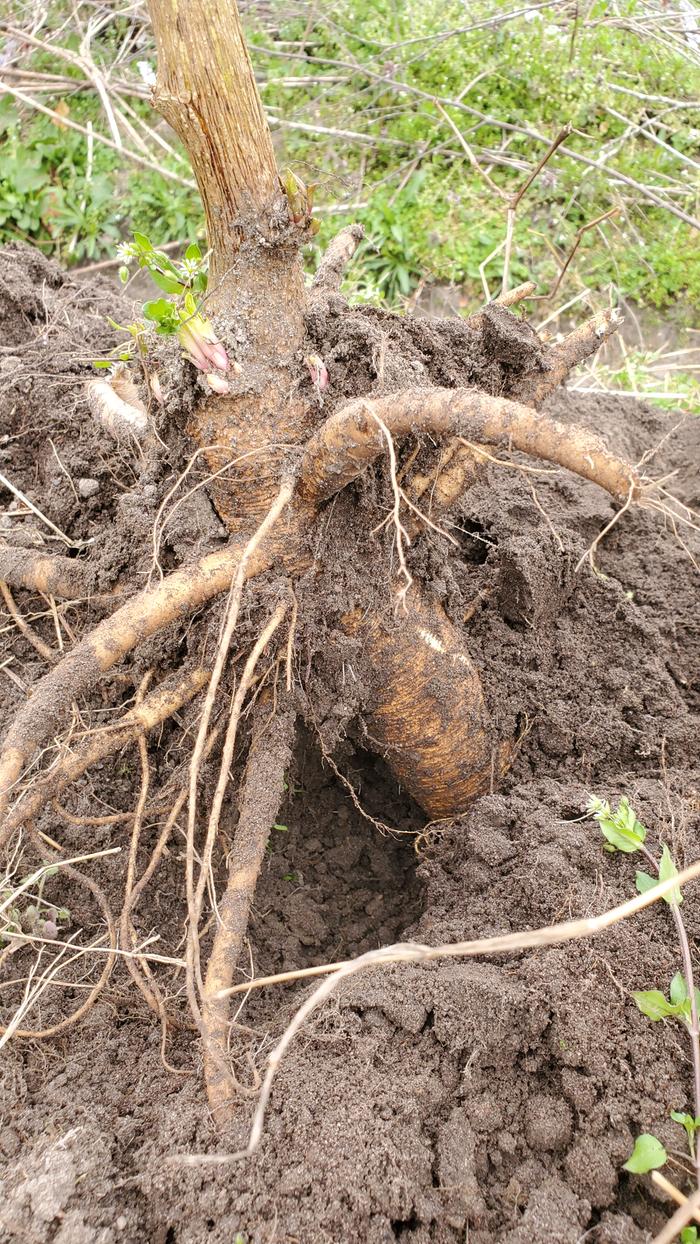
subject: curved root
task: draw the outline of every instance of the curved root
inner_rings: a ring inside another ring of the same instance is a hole
[[[58,795],[95,763],[118,750],[141,734],[151,730],[177,711],[200,691],[209,679],[209,672],[201,668],[196,668],[174,682],[172,678],[156,689],[148,698],[125,714],[116,726],[91,734],[81,747],[61,760],[42,782],[35,786],[7,817],[0,831],[0,847],[4,844],[14,830],[26,821],[34,818],[48,800]]]
[[[28,763],[76,696],[92,687],[100,676],[146,639],[228,588],[245,551],[245,542],[237,539],[221,551],[207,555],[194,565],[180,569],[167,577],[157,587],[139,593],[99,625],[38,683],[31,697],[15,718],[6,736],[0,758],[0,816],[6,811],[12,788]],[[247,564],[247,578],[263,571],[270,563],[270,554],[260,547]]]
[[[306,503],[316,506],[329,499],[367,469],[382,452],[383,436],[379,420],[386,425],[394,439],[429,432],[438,435],[462,435],[472,440],[514,449],[563,467],[601,486],[619,500],[626,501],[631,489],[636,500],[642,481],[634,468],[612,454],[598,437],[582,428],[563,425],[525,405],[474,390],[418,389],[373,399],[356,399],[327,420],[309,441],[302,461],[299,491]]]

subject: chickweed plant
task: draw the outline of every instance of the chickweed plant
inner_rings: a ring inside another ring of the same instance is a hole
[[[660,989],[636,991],[632,995],[639,1010],[651,1021],[675,1020],[685,1028],[690,1040],[693,1071],[693,1113],[672,1109],[669,1116],[685,1130],[690,1154],[700,1187],[700,1150],[696,1144],[696,1132],[700,1127],[700,1030],[698,1024],[698,1013],[700,1009],[700,992],[695,986],[689,940],[680,909],[683,899],[680,888],[676,888],[663,898],[672,911],[683,971],[678,971],[670,982],[668,996]],[[622,796],[614,812],[608,802],[591,796],[586,810],[597,821],[605,841],[604,849],[610,853],[641,854],[649,866],[649,871],[639,869],[636,873],[636,888],[639,893],[644,893],[659,883],[673,878],[678,872],[667,845],[663,844],[658,859],[646,844],[647,830],[640,822],[626,798]],[[643,1174],[661,1167],[669,1160],[665,1147],[653,1134],[644,1133],[636,1138],[632,1153],[622,1168],[632,1173]],[[685,1227],[681,1235],[682,1244],[691,1244],[698,1240],[697,1227]]]
[[[58,866],[47,864],[17,882],[8,876],[0,893],[0,945],[17,944],[26,936],[53,940],[57,938],[60,926],[67,926],[72,916],[67,908],[55,905],[54,901],[45,898],[44,893],[47,880],[59,873]]]
[[[158,335],[176,336],[184,354],[197,368],[204,372],[211,391],[222,395],[228,392],[228,384],[223,375],[232,366],[224,347],[217,338],[212,325],[202,314],[196,297],[206,294],[207,276],[205,260],[197,243],[190,243],[180,261],[171,260],[164,251],[155,249],[147,236],[135,231],[132,243],[121,244],[117,249],[117,256],[120,260],[119,277],[124,285],[129,280],[129,266],[134,264],[146,271],[157,288],[166,296],[146,301],[142,307],[142,318],[129,325],[121,325],[110,319],[112,327],[129,334],[129,340],[116,348],[111,357],[94,361],[95,368],[110,369],[117,362],[128,362],[136,353],[144,358],[148,351],[149,328]]]

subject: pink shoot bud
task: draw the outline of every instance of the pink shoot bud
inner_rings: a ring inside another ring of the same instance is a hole
[[[211,358],[213,364],[217,369],[226,372],[229,366],[229,360],[225,348],[218,340],[209,344],[208,352]]]
[[[177,335],[186,356],[201,370],[208,372],[213,369],[227,372],[229,365],[227,351],[218,339],[210,322],[196,312],[184,319]]]
[[[162,406],[164,401],[161,383],[158,375],[154,373],[150,377],[149,383],[152,394],[156,401]]]
[[[209,386],[214,393],[220,395],[225,395],[229,393],[229,384],[224,378],[214,373],[207,373],[206,380]]]
[[[211,366],[210,360],[204,351],[204,343],[192,331],[189,323],[183,325],[178,331],[177,336],[184,353],[197,368],[206,372]]]
[[[310,377],[312,382],[320,394],[329,386],[329,373],[323,360],[317,353],[304,357],[304,361],[309,371]]]

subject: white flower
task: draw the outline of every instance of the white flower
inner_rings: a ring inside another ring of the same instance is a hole
[[[137,249],[133,243],[120,243],[116,249],[116,256],[120,263],[128,264],[136,257]]]

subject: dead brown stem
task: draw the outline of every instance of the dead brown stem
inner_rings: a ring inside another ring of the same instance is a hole
[[[507,202],[505,252],[502,282],[502,295],[506,295],[509,289],[510,264],[515,223],[518,206],[524,196],[541,171],[559,147],[571,133],[572,127],[570,122],[560,131],[522,185]]]
[[[538,301],[550,300],[554,297],[559,289],[564,277],[574,258],[585,234],[619,212],[618,207],[613,207],[580,227],[575,236],[572,246],[549,291],[545,294],[535,296]]]
[[[312,283],[312,297],[321,293],[337,292],[340,288],[345,270],[352,259],[358,246],[364,237],[364,228],[359,224],[351,224],[343,229],[332,239],[320,261]]]

